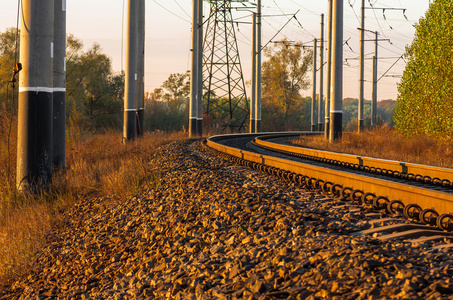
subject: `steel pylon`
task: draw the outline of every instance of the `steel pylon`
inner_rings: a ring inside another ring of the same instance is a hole
[[[247,121],[249,116],[249,108],[241,64],[232,14],[232,2],[241,2],[232,0],[224,0],[212,1],[207,1],[210,5],[210,14],[207,22],[206,31],[203,44],[203,86],[204,92],[203,101],[204,103],[205,123],[209,130],[216,132],[242,132],[246,130]]]

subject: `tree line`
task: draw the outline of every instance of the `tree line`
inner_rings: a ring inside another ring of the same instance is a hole
[[[123,120],[124,81],[125,77],[124,72],[114,72],[112,68],[112,61],[103,51],[99,44],[94,43],[88,50],[84,50],[83,41],[68,33],[66,47],[67,56],[66,71],[66,114],[69,126],[81,132],[91,132],[104,128],[121,128]],[[189,92],[189,76],[187,72],[183,74],[171,74],[161,87],[151,92],[146,93],[145,130],[150,131],[158,130],[173,131],[179,131],[186,126],[188,115],[187,100]],[[11,79],[14,66],[19,60],[19,34],[15,28],[10,28],[0,34],[0,109],[3,115],[17,114],[18,81],[20,73],[16,76],[15,90],[12,88]],[[16,36],[18,44],[16,48]]]
[[[70,34],[67,37],[67,70],[66,79],[67,119],[72,129],[82,132],[91,132],[105,127],[122,128],[122,116],[125,73],[113,71],[111,59],[104,53],[99,45],[95,43],[88,50],[84,50],[84,46],[81,40]],[[293,47],[280,43],[264,49],[264,54],[267,58],[262,65],[262,131],[310,130],[310,113],[311,97],[302,97],[301,92],[311,87],[309,75],[312,67],[312,50],[302,47],[300,43]],[[160,87],[145,93],[144,131],[162,130],[167,131],[178,131],[187,128],[190,85],[190,73],[188,72],[171,74]],[[10,80],[16,56],[16,28],[11,28],[0,34],[0,106],[5,111],[17,113],[17,100],[12,104],[12,94]],[[357,110],[357,100],[345,99],[343,123],[345,130],[355,130]],[[393,105],[382,102],[378,106],[378,114],[382,123],[391,123],[391,116],[393,112]],[[370,105],[365,101],[365,114]],[[204,115],[205,120],[209,124],[209,118]],[[14,92],[17,99],[17,87]]]
[[[409,137],[421,134],[433,135],[449,139],[453,138],[453,84],[451,67],[453,47],[453,2],[446,0],[434,0],[426,13],[415,26],[416,32],[412,44],[406,47],[405,57],[407,64],[398,88],[398,101],[382,101],[378,103],[378,122],[395,126],[397,130]],[[110,58],[102,52],[101,47],[96,43],[84,52],[82,41],[71,35],[67,36],[67,117],[71,125],[86,131],[90,131],[105,127],[121,128],[124,85],[124,74],[113,72]],[[311,84],[308,77],[312,64],[312,53],[298,44],[294,48],[281,43],[266,48],[264,52],[267,59],[262,64],[262,130],[267,131],[294,130],[310,130],[310,109],[311,97],[301,97],[301,91],[306,90]],[[145,106],[145,130],[157,130],[175,131],[187,128],[189,88],[189,77],[187,73],[173,74],[158,88],[151,92],[146,93]],[[17,92],[17,88],[12,91],[11,80],[14,63],[19,59],[16,44],[16,28],[10,28],[0,34],[0,108],[4,113],[3,118],[17,112]],[[357,123],[357,99],[344,99],[343,104],[343,125],[345,130],[354,131]],[[365,116],[371,108],[369,102],[365,101]]]

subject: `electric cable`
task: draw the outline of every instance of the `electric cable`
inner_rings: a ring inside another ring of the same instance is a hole
[[[182,11],[190,18],[191,18],[190,14],[187,13],[184,9],[179,3],[177,0],[174,0],[175,2]]]
[[[191,22],[190,21],[185,19],[177,14],[173,12],[164,6],[159,3],[155,0],[152,1],[154,2],[162,8],[171,14],[188,23],[191,24]]]

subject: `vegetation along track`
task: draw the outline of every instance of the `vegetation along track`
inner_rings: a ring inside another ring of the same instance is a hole
[[[378,211],[384,210],[388,213],[399,216],[403,216],[415,222],[433,226],[445,231],[453,231],[453,215],[449,212],[453,211],[453,169],[434,167],[330,152],[289,145],[289,141],[296,136],[313,133],[296,132],[298,133],[283,133],[226,135],[209,137],[206,141],[207,146],[221,155],[232,158],[238,163],[297,183],[304,187],[318,190],[342,200],[373,206]]]

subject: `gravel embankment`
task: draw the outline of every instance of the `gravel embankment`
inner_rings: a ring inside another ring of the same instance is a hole
[[[453,293],[453,254],[446,252],[428,252],[428,245],[413,246],[402,242],[380,242],[369,237],[353,237],[350,233],[363,229],[366,223],[357,223],[367,210],[349,212],[347,208],[331,208],[337,205],[316,192],[301,190],[290,183],[223,161],[202,150],[198,142],[182,141],[162,147],[155,160],[156,166],[160,166],[162,174],[158,189],[107,207],[98,199],[79,204],[67,213],[67,224],[49,237],[49,244],[39,255],[36,263],[28,275],[0,294],[0,299],[136,299],[399,299],[448,299]]]

